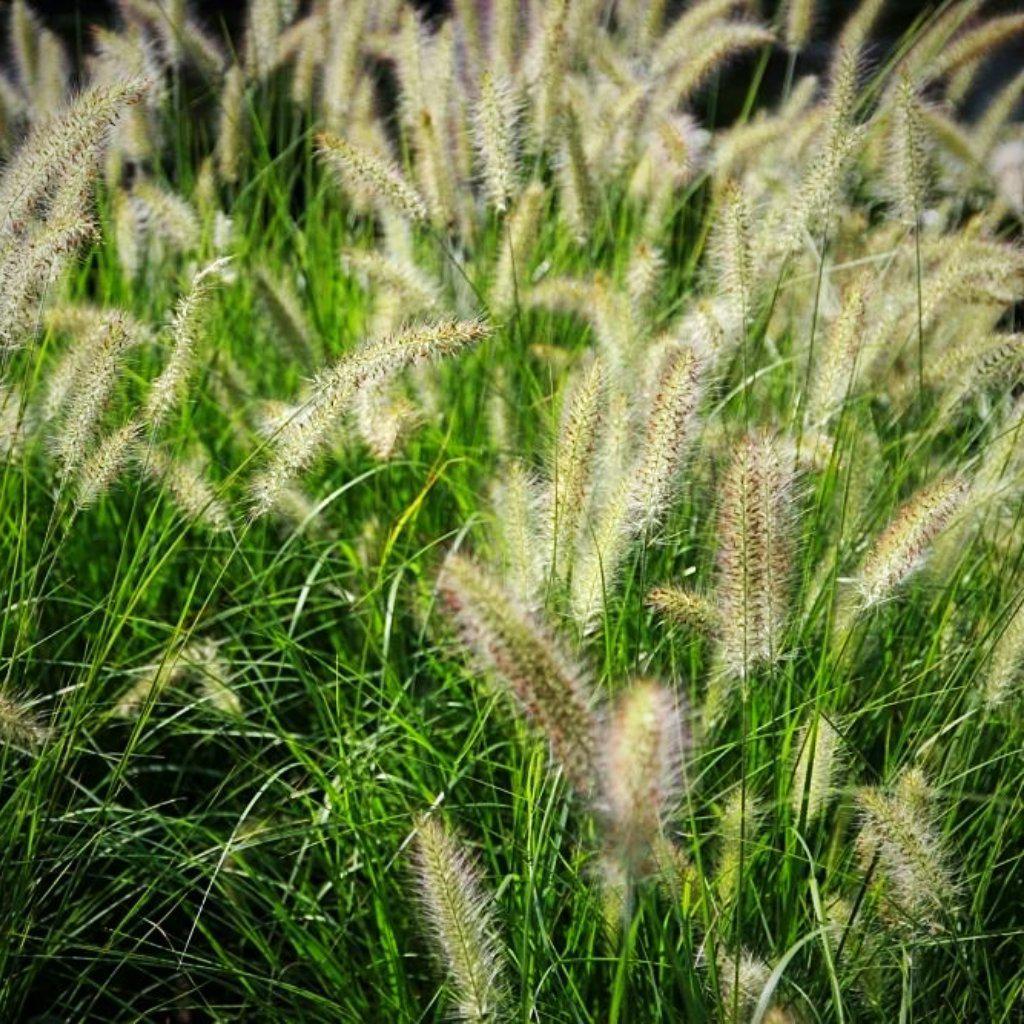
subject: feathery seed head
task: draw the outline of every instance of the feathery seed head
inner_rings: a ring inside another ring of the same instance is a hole
[[[983,687],[982,696],[986,708],[991,709],[998,707],[1006,702],[1024,677],[1024,603],[1019,603],[1016,609],[1006,622],[993,646]]]
[[[228,509],[217,496],[205,476],[206,460],[200,455],[186,460],[173,458],[158,450],[147,450],[143,463],[143,467],[152,480],[162,486],[184,518],[190,523],[202,526],[213,532],[223,532],[230,529],[231,521]]]
[[[532,250],[536,241],[543,204],[547,194],[543,185],[535,180],[525,188],[519,196],[508,220],[507,238],[503,239],[490,295],[491,304],[495,309],[504,311],[513,305],[518,291],[522,290]]]
[[[649,593],[647,600],[648,605],[659,614],[669,619],[684,625],[703,635],[714,637],[719,633],[721,626],[719,611],[714,602],[703,596],[674,586],[662,586],[654,589]]]
[[[215,147],[218,173],[224,182],[233,183],[238,181],[242,157],[245,150],[244,140],[247,124],[247,113],[245,105],[245,74],[240,66],[233,64],[226,73],[220,99],[218,129]]]
[[[786,10],[785,43],[788,49],[794,53],[803,50],[810,38],[813,26],[814,8],[814,0],[788,0]]]
[[[634,475],[634,505],[638,529],[649,529],[662,521],[671,508],[685,460],[694,439],[698,405],[701,397],[701,366],[692,348],[683,344],[672,344],[664,354]]]
[[[541,521],[539,483],[520,459],[508,461],[493,487],[492,506],[494,513],[499,551],[508,586],[517,599],[529,608],[537,601],[542,588],[544,571],[544,539]]]
[[[564,405],[561,425],[551,468],[550,530],[553,549],[552,558],[557,578],[563,579],[568,577],[586,509],[586,498],[595,468],[594,461],[605,405],[606,374],[603,362],[596,357],[580,374]]]
[[[968,493],[968,482],[961,478],[954,477],[941,480],[923,488],[901,508],[894,519],[878,538],[866,557],[856,578],[855,584],[863,608],[870,607],[888,599],[925,562],[933,541],[950,523],[963,505]]]
[[[43,744],[50,732],[24,699],[18,695],[0,688],[0,742],[10,745],[34,750]]]
[[[939,931],[956,909],[959,888],[949,864],[948,854],[932,824],[926,783],[918,772],[915,777],[901,779],[894,792],[889,794],[878,788],[866,787],[857,794],[862,820],[857,846],[865,869],[875,861],[880,893],[882,918],[898,931]]]
[[[153,383],[145,406],[145,418],[152,427],[161,426],[181,399],[191,374],[196,351],[202,335],[202,319],[216,283],[229,263],[231,258],[219,258],[201,269],[194,275],[188,292],[177,302],[170,329],[173,348],[164,369]]]
[[[457,354],[487,337],[490,329],[480,321],[447,319],[414,326],[393,335],[370,341],[358,347],[320,375],[315,382],[311,397],[276,432],[268,466],[253,484],[253,516],[259,516],[273,509],[279,492],[314,461],[340,417],[348,408],[359,389],[378,383],[414,364]]]
[[[428,208],[423,198],[392,163],[331,133],[322,133],[317,136],[317,148],[326,163],[339,174],[345,184],[365,189],[376,201],[415,222],[423,221],[428,218]]]
[[[561,121],[562,137],[557,166],[561,211],[576,239],[582,244],[588,238],[592,228],[596,204],[593,177],[584,148],[579,119],[571,106],[566,106]]]
[[[720,950],[717,965],[717,971],[722,1005],[725,1012],[724,1024],[742,1024],[749,1021],[764,989],[768,983],[771,971],[768,965],[745,949],[741,949],[734,955]]]
[[[76,504],[81,509],[91,506],[107,492],[133,458],[144,426],[138,420],[131,420],[99,442],[94,450],[83,462],[78,472]]]
[[[626,287],[634,317],[640,319],[647,312],[665,265],[665,260],[661,250],[642,239],[633,248],[626,276]]]
[[[682,782],[682,761],[684,749],[684,727],[675,696],[659,684],[646,680],[635,683],[622,695],[607,725],[603,763],[603,800],[608,818],[609,837],[616,854],[631,872],[650,868],[653,845],[662,832],[678,798]]]
[[[92,446],[96,429],[111,392],[116,384],[122,357],[134,340],[125,317],[116,311],[104,315],[96,336],[90,343],[88,354],[78,369],[74,386],[69,395],[65,414],[53,439],[53,447],[59,463],[61,477],[66,480],[74,476]]]
[[[524,712],[548,738],[554,759],[563,767],[576,789],[585,795],[593,791],[595,782],[597,722],[588,680],[536,617],[522,609],[479,565],[461,555],[450,554],[438,578],[438,591],[445,610],[453,622],[464,645],[514,694]]]
[[[902,75],[898,81],[891,113],[890,134],[890,158],[887,164],[890,174],[890,187],[898,214],[906,222],[916,224],[926,204],[929,181],[929,159],[926,146],[927,137],[924,125],[924,112],[917,90],[908,75]]]
[[[814,426],[824,424],[852,391],[855,381],[867,306],[867,291],[865,279],[855,280],[844,294],[841,307],[827,334],[825,345],[812,383],[808,405],[807,421]]]
[[[751,842],[761,815],[760,805],[748,791],[745,795],[741,787],[735,787],[721,807],[718,826],[720,836],[714,882],[720,900],[728,906],[736,897],[740,876],[741,860],[748,856],[749,850],[741,856],[741,851]]]
[[[150,86],[146,80],[128,79],[107,85],[89,87],[61,113],[34,127],[0,176],[0,245],[7,244],[10,238],[23,230],[33,212],[55,193],[59,187],[73,177],[92,174],[110,130],[125,107],[138,102]]]
[[[508,82],[486,71],[480,81],[480,95],[474,117],[474,138],[483,165],[484,179],[489,200],[500,213],[505,211],[515,193],[518,164],[516,125],[518,113],[512,89]]]
[[[811,823],[824,811],[834,792],[834,782],[842,763],[842,741],[838,732],[824,716],[819,716],[814,724],[802,730],[798,744],[799,754],[795,767],[791,795],[791,807],[795,817],[799,819],[806,799],[806,822]]]
[[[779,441],[767,433],[753,433],[740,441],[721,485],[718,527],[719,546],[718,563],[719,570],[718,597],[721,651],[726,670],[745,679],[752,667],[777,661],[781,652],[781,640],[788,613],[794,503],[793,461]]]
[[[492,900],[482,889],[477,867],[452,833],[433,817],[424,816],[417,822],[413,866],[421,918],[435,947],[435,952],[450,981],[456,1017],[471,1024],[491,1024],[502,1018],[507,999],[503,948],[498,938]]]

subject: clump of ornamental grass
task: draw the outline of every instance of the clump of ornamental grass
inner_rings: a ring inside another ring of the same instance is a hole
[[[499,939],[492,898],[483,888],[477,867],[454,834],[434,816],[424,816],[417,822],[412,861],[419,915],[434,948],[435,956],[449,980],[451,1011],[457,1019],[474,1024],[488,1024],[505,1018],[508,1007],[505,954]]]
[[[457,354],[483,340],[490,331],[481,321],[449,319],[415,326],[383,339],[367,341],[317,377],[310,396],[299,409],[284,422],[273,435],[268,465],[252,484],[252,515],[261,516],[273,507],[279,493],[313,462],[358,391],[381,381],[414,364]]]
[[[551,938],[587,945],[589,921],[573,919],[579,863],[590,852],[618,958],[610,1009],[775,1023],[798,1019],[768,985],[867,1020],[899,1016],[898,998],[928,1013],[961,889],[921,772],[860,792],[854,885],[844,811],[829,813],[852,749],[885,778],[896,752],[917,748],[976,791],[971,837],[992,833],[990,850],[970,850],[964,874],[979,879],[968,942],[946,961],[966,972],[996,947],[1006,887],[986,884],[1015,837],[1006,779],[1024,644],[1016,582],[1019,554],[1021,337],[1009,325],[1024,282],[1016,216],[1024,207],[1024,147],[1012,122],[1024,75],[1006,82],[972,125],[959,117],[992,52],[1024,27],[1021,16],[981,21],[977,0],[944,5],[890,53],[868,47],[884,0],[861,0],[834,47],[827,78],[792,76],[812,45],[817,4],[786,0],[772,30],[752,20],[753,0],[542,4],[453,2],[450,17],[427,19],[405,2],[251,0],[236,61],[205,35],[184,1],[120,0],[118,27],[96,34],[75,96],[66,50],[21,0],[11,4],[12,67],[0,81],[0,363],[0,465],[9,568],[0,664],[76,707],[61,776],[89,784],[59,787],[10,859],[13,898],[33,905],[24,937],[45,953],[62,840],[110,763],[129,822],[149,789],[133,765],[140,728],[123,757],[88,717],[91,670],[77,674],[78,651],[100,659],[169,601],[255,635],[250,673],[262,718],[245,732],[227,645],[179,637],[121,693],[114,712],[133,718],[173,693],[175,714],[159,724],[160,760],[186,802],[223,759],[231,778],[216,791],[231,824],[250,790],[310,809],[319,828],[352,824],[337,793],[350,776],[370,787],[442,776],[449,796],[491,786],[485,761],[467,776],[443,726],[426,743],[365,715],[401,702],[450,718],[415,681],[439,669],[433,650],[409,651],[400,596],[458,507],[467,517],[493,460],[492,532],[479,547],[486,561],[450,556],[435,592],[463,646],[518,704],[578,793],[587,816],[579,838],[556,803],[532,804],[534,779],[515,777],[508,889],[532,917],[515,950],[532,1016],[606,1012],[590,954],[544,961]],[[428,817],[412,835],[420,908],[448,982],[442,998],[462,1020],[496,1020],[511,1012],[491,902],[457,836]],[[357,843],[361,856],[342,872],[320,862],[330,844],[307,844],[290,882],[300,904],[320,876],[333,878],[347,932],[331,935],[331,914],[306,913],[302,936],[350,950],[394,929],[376,843]],[[74,538],[35,544],[51,466],[34,459],[41,434],[53,438],[59,495],[88,508],[131,470],[155,486],[89,516],[88,566]],[[735,56],[778,44],[790,51],[783,99],[763,107],[758,62],[743,115],[721,128],[716,77]],[[243,873],[258,897],[273,836],[221,831],[204,798],[183,805],[223,856],[197,860],[220,879]],[[835,665],[816,617],[833,618],[839,639],[902,591],[929,558],[939,599],[929,612],[893,604],[879,646],[842,645],[858,666]],[[343,1017],[415,1012],[419,989],[389,945],[387,982],[334,988]],[[160,492],[192,527],[228,531],[236,511],[206,468],[219,478],[252,461],[249,508],[276,521],[249,525],[233,546],[151,516]],[[308,495],[296,484],[322,451],[353,436],[365,443],[345,456],[394,460]],[[208,928],[168,938],[215,965],[233,956],[238,939],[219,884],[205,888],[199,918],[223,923],[212,959]],[[705,698],[704,722],[717,727],[693,772],[681,770],[688,735],[676,689],[642,678],[662,667]],[[145,319],[178,260],[195,275],[168,333],[81,300],[120,301]],[[246,288],[213,292],[209,262],[230,248],[249,252],[263,326],[245,334]],[[1014,989],[997,962],[985,985],[958,989],[956,1010],[967,1019],[1004,1018]],[[860,548],[898,474],[917,481],[928,464],[949,467]],[[97,876],[86,843],[72,889],[134,880],[112,832]],[[289,701],[290,686],[318,664],[354,681],[336,700]],[[462,374],[436,374],[428,360],[461,353],[489,334],[471,312],[486,306],[501,340]],[[339,333],[367,336],[284,401],[261,388],[313,368]],[[966,742],[949,689],[972,666],[976,710],[999,714]],[[28,704],[2,690],[0,734],[13,750],[33,747]],[[317,767],[319,721],[357,743],[333,781]],[[719,965],[706,984],[672,982],[673,958],[644,956],[679,948]],[[147,815],[153,868],[187,838],[165,813]],[[168,340],[155,381],[137,380],[127,349],[152,335]],[[280,775],[272,752],[305,735],[309,784]],[[408,431],[457,401],[453,430],[405,448]],[[795,566],[796,472],[808,480],[806,561]],[[979,613],[983,649],[951,648],[947,624]],[[54,985],[52,1013],[75,1016],[90,987]],[[300,1002],[328,961],[307,957],[289,992]],[[645,590],[650,610],[702,639],[651,629],[635,604]],[[371,901],[347,898],[354,870],[381,880]],[[344,196],[324,188],[301,140],[307,126],[319,167],[339,178]],[[232,326],[199,375],[208,323]],[[796,958],[762,945],[820,931]],[[110,997],[144,1017],[154,987]],[[40,986],[14,959],[15,983],[35,1010]],[[796,831],[820,843],[812,888]],[[32,775],[12,777],[19,815],[32,797]],[[745,701],[734,730],[722,712],[737,685]],[[61,617],[99,592],[105,614]],[[202,709],[237,717],[193,734]],[[109,218],[114,236],[71,269]],[[27,345],[43,325],[56,360]],[[280,944],[266,943],[268,973],[280,974]],[[147,900],[177,875],[154,869]],[[216,401],[177,415],[202,388]],[[684,792],[689,835],[674,835]],[[204,103],[181,105],[201,78]]]
[[[526,717],[535,723],[549,742],[554,761],[562,767],[574,787],[585,796],[594,791],[597,775],[597,748],[599,724],[587,675],[535,614],[524,609],[474,561],[454,553],[447,558],[436,583],[440,602],[454,625],[463,644],[516,699]]]
[[[959,887],[950,863],[950,857],[934,824],[933,797],[929,784],[918,768],[906,769],[890,791],[870,786],[859,791],[857,800],[862,817],[857,847],[862,869],[875,871],[874,887],[878,901],[879,916],[889,926],[903,933],[926,933],[944,930],[957,914]]]

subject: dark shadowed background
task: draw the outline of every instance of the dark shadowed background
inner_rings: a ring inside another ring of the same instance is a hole
[[[110,0],[31,0],[31,5],[43,15],[48,25],[61,33],[75,52],[85,48],[88,26],[97,23],[108,23],[113,19],[115,4]],[[826,66],[832,39],[860,0],[817,0],[814,41],[796,64],[796,73],[819,72]],[[948,0],[888,0],[874,32],[874,54],[883,54],[914,23],[938,8],[948,6]],[[1024,38],[1004,47],[988,61],[967,101],[967,115],[995,89],[1024,66]],[[237,42],[243,33],[247,4],[242,0],[193,0],[191,6],[216,33]],[[769,99],[781,86],[785,73],[786,57],[781,51],[774,55],[766,71],[762,96]],[[1024,11],[1024,0],[987,0],[982,9],[990,15]],[[417,4],[428,17],[449,7],[445,0],[420,0]],[[737,73],[726,77],[745,84],[753,56],[733,63]],[[762,13],[769,21],[785,0],[761,0]],[[730,107],[729,81],[724,81],[724,99],[725,117]],[[669,15],[686,4],[669,0]],[[309,0],[300,0],[300,9],[308,6]],[[479,0],[481,8],[488,6],[488,0]]]

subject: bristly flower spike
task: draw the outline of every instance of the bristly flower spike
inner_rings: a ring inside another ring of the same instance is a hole
[[[682,761],[684,749],[684,728],[675,696],[656,682],[644,680],[635,683],[622,695],[608,722],[602,771],[604,804],[608,818],[609,836],[614,854],[630,873],[650,869],[654,846],[675,806],[682,786]]]
[[[589,684],[583,673],[535,616],[520,607],[477,563],[455,553],[448,557],[438,579],[438,592],[443,606],[454,624],[464,645],[500,680],[517,699],[527,718],[533,721],[548,738],[554,760],[562,766],[575,788],[586,796],[595,790],[598,723]]]
[[[475,320],[443,320],[412,327],[395,335],[368,342],[354,350],[321,375],[315,383],[312,396],[304,406],[281,426],[274,436],[269,465],[253,484],[253,516],[260,516],[273,508],[280,492],[314,460],[357,391],[393,375],[411,365],[456,354],[486,338],[490,331],[482,322]]]
[[[660,523],[671,509],[685,461],[694,440],[697,411],[701,396],[700,364],[693,350],[688,345],[672,344],[664,356],[634,475],[633,504],[637,529],[649,529]]]
[[[337,136],[329,133],[322,133],[317,136],[317,149],[329,166],[336,170],[344,182],[352,183],[368,191],[377,201],[414,222],[424,221],[430,216],[425,200],[393,164],[366,150],[356,146]]]
[[[507,209],[515,193],[518,164],[516,133],[517,111],[510,84],[485,71],[480,84],[480,95],[474,117],[474,137],[483,167],[483,176],[489,200],[496,210],[503,212]]]
[[[771,664],[780,657],[782,636],[788,613],[794,503],[794,485],[792,460],[774,437],[764,432],[751,434],[740,441],[721,485],[718,527],[719,561],[718,601],[720,621],[720,646],[726,670],[745,679],[750,669],[759,664]]]
[[[890,598],[925,561],[935,538],[946,528],[963,505],[969,490],[967,481],[960,478],[942,479],[922,489],[901,508],[894,519],[878,538],[865,559],[855,579],[855,586],[863,608],[874,606]]]
[[[564,579],[568,576],[585,514],[587,493],[595,468],[595,456],[605,403],[606,376],[603,362],[596,357],[582,373],[566,400],[551,470],[550,526],[554,572],[557,578]]]
[[[806,802],[806,821],[810,823],[823,813],[834,793],[835,779],[842,762],[842,741],[837,729],[821,714],[813,724],[801,732],[799,742],[799,755],[795,766],[791,794],[791,807],[795,818],[799,819]]]
[[[503,1018],[507,1002],[504,953],[498,938],[492,899],[482,888],[477,867],[452,833],[434,817],[424,816],[417,822],[413,864],[421,919],[434,945],[436,954],[450,981],[455,1016],[468,1024],[494,1024]]]
[[[145,418],[154,429],[163,424],[180,400],[191,374],[196,350],[201,338],[202,319],[215,284],[229,262],[230,258],[220,258],[203,268],[194,276],[189,291],[178,301],[172,321],[170,333],[173,345],[167,364],[152,385],[145,407]]]

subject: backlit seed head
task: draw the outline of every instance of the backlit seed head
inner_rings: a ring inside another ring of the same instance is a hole
[[[428,216],[428,208],[423,198],[392,163],[333,134],[321,133],[317,138],[318,151],[329,166],[336,171],[345,183],[350,183],[367,190],[376,201],[415,222],[426,220]]]
[[[834,794],[836,778],[842,765],[842,741],[838,732],[826,718],[819,716],[814,724],[803,729],[798,739],[798,755],[794,771],[790,802],[794,817],[800,819],[802,811],[806,805],[806,821],[810,823],[823,813]]]
[[[961,508],[968,493],[967,481],[961,478],[948,478],[924,487],[901,508],[894,519],[874,543],[855,578],[855,585],[862,607],[870,607],[888,599],[925,563],[933,541],[950,523]]]
[[[900,932],[932,932],[941,930],[956,913],[960,887],[955,879],[943,841],[932,823],[931,794],[923,775],[912,769],[900,779],[892,793],[872,787],[862,789],[858,795],[862,821],[857,847],[864,869],[875,863],[882,919]]]
[[[794,496],[793,461],[782,442],[766,433],[754,433],[740,440],[721,486],[718,526],[719,548],[718,560],[719,576],[717,598],[720,622],[720,648],[726,670],[744,678],[753,666],[774,663],[781,655],[783,634],[789,611],[789,589],[793,542]]]
[[[413,871],[421,920],[434,946],[437,957],[449,978],[455,1017],[472,1024],[488,1024],[503,1018],[508,999],[505,977],[504,951],[498,938],[492,898],[483,889],[477,867],[452,833],[437,818],[424,816],[417,822],[413,858]]]
[[[620,698],[607,724],[602,774],[603,802],[607,813],[610,843],[614,852],[631,871],[650,870],[654,843],[661,836],[669,816],[673,813],[682,785],[682,762],[684,747],[684,728],[676,697],[661,685],[647,680],[634,683]]]
[[[554,760],[563,767],[574,786],[583,794],[592,793],[596,782],[598,722],[587,677],[536,616],[522,609],[480,566],[461,555],[449,555],[438,578],[438,595],[462,642],[516,698],[526,717],[547,737]]]

